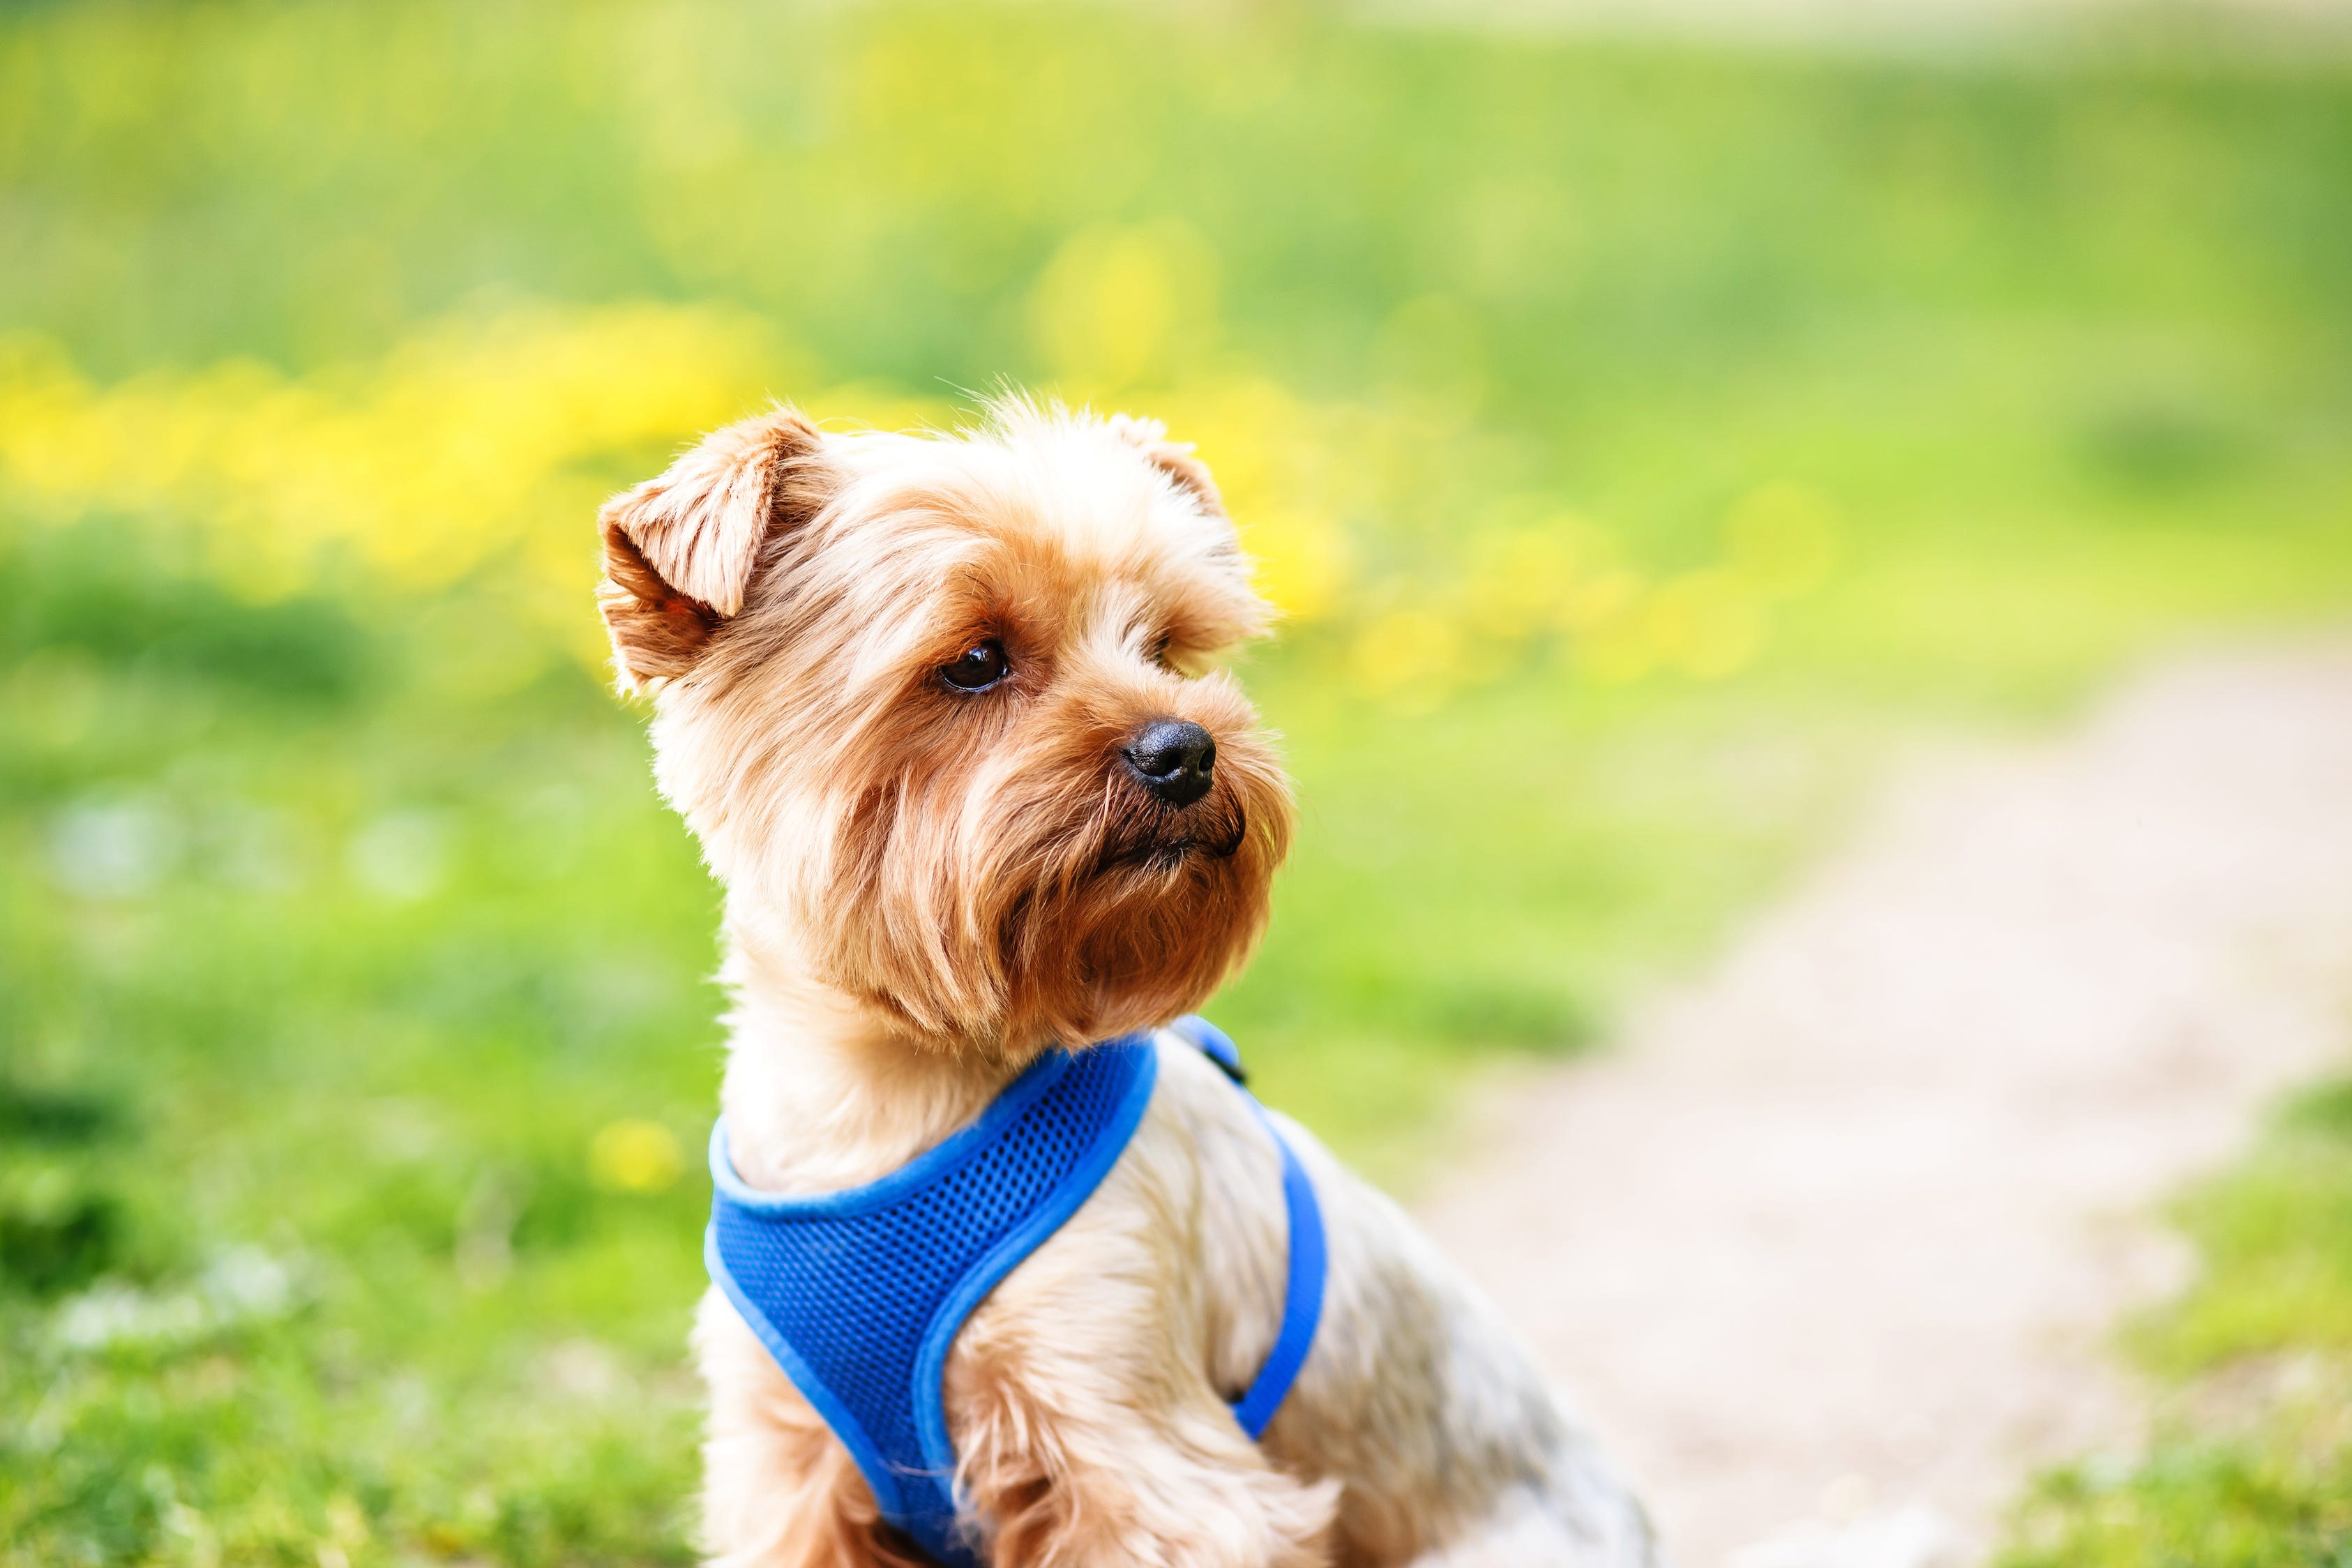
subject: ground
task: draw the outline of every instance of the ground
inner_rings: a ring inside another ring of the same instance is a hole
[[[2158,1223],[2159,1200],[2238,1150],[2266,1101],[2343,1053],[2352,963],[2352,647],[2341,644],[2188,659],[2127,686],[2077,730],[2042,744],[1937,756],[1902,779],[1838,853],[1694,984],[1638,1015],[1615,1047],[1589,1061],[1510,1080],[1486,1108],[1479,1156],[1423,1205],[1425,1222],[1489,1289],[1633,1470],[1681,1561],[1703,1568],[1916,1568],[1979,1559],[2033,1468],[2137,1438],[2141,1400],[2108,1352],[2117,1315],[2181,1280],[2182,1247]]]

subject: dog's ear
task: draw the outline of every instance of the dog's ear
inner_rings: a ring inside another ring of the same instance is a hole
[[[720,623],[741,611],[765,542],[821,508],[827,489],[821,461],[823,434],[796,410],[780,409],[715,431],[661,475],[610,500],[599,512],[604,569],[597,597],[625,687],[681,675],[690,668]]]
[[[1169,440],[1165,425],[1156,418],[1133,416],[1122,413],[1111,415],[1107,423],[1111,431],[1139,449],[1146,458],[1181,489],[1190,493],[1209,515],[1224,516],[1223,499],[1207,467],[1194,454],[1194,445]]]

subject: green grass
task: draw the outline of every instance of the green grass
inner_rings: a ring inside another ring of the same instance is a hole
[[[2048,1476],[2025,1504],[2005,1568],[2147,1568],[2177,1563],[2218,1568],[2352,1564],[2352,1080],[2338,1079],[2292,1100],[2253,1152],[2236,1168],[2193,1191],[2177,1215],[2203,1259],[2200,1279],[2180,1300],[2133,1326],[2129,1341],[2147,1368],[2170,1389],[2170,1406],[2146,1454],[2130,1463],[2084,1464]]]
[[[687,1182],[653,1194],[598,1189],[587,1156],[596,1128],[619,1116],[660,1120],[692,1149],[710,1093],[709,895],[608,702],[579,675],[474,709],[404,695],[383,649],[320,602],[240,610],[194,583],[115,578],[110,569],[72,584],[70,626],[121,626],[157,601],[175,606],[167,658],[138,647],[16,648],[9,711],[0,998],[0,1246],[4,1247],[0,1533],[17,1562],[312,1562],[321,1542],[364,1562],[400,1549],[515,1563],[684,1560],[677,1518],[689,1486],[690,1406],[677,1367],[704,1198]],[[288,670],[347,671],[289,692]],[[68,541],[86,566],[105,541]]]
[[[714,892],[651,790],[638,727],[588,666],[589,509],[694,431],[772,390],[866,405],[1015,379],[1223,422],[1199,433],[1270,552],[1319,538],[1327,591],[1244,670],[1293,758],[1304,824],[1264,954],[1218,1004],[1276,1099],[1399,1184],[1444,1156],[1449,1100],[1485,1061],[1587,1047],[1629,992],[1689,964],[1839,825],[1886,756],[1926,730],[2050,721],[2119,665],[2204,630],[2322,622],[2352,604],[2352,72],[2320,61],[2287,74],[2082,51],[2028,69],[1738,55],[1353,27],[1299,8],[1251,19],[1129,9],[247,4],[21,6],[0,20],[0,1564],[684,1562],[694,1399],[680,1365],[706,1192],[694,1169],[715,1090]],[[2324,1534],[2348,1492],[2341,1462],[2255,1440],[2108,1486],[2064,1521],[2125,1505]],[[2310,1338],[2342,1280],[2317,1244],[2231,1259],[2152,1354],[2194,1368]],[[2252,1173],[2209,1237],[2321,1236],[2336,1171],[2308,1140]],[[1738,566],[1742,521],[1771,496],[1802,495],[1827,574]],[[586,342],[588,397],[547,406],[513,363]],[[1605,615],[1525,598],[1616,583],[1634,607]],[[509,440],[530,452],[522,494],[476,500]],[[649,303],[680,312],[599,336],[600,310]],[[399,552],[411,529],[457,563],[440,575]],[[1523,565],[1573,555],[1566,588]]]

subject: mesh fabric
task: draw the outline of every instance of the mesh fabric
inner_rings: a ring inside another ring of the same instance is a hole
[[[1124,1148],[1149,1100],[1156,1059],[1148,1037],[1139,1037],[1040,1058],[974,1123],[877,1183],[814,1199],[781,1199],[743,1187],[726,1157],[723,1125],[713,1133],[714,1207],[708,1247],[713,1275],[787,1373],[853,1452],[887,1518],[939,1560],[961,1568],[976,1561],[956,1530],[952,1447],[940,1409],[940,1370],[956,1329],[986,1292],[1085,1201]]]
[[[706,1253],[712,1278],[858,1464],[886,1519],[946,1568],[980,1568],[980,1558],[959,1528],[952,1447],[940,1401],[944,1362],[958,1329],[988,1291],[1078,1209],[1123,1152],[1149,1104],[1158,1061],[1150,1037],[1141,1035],[1040,1058],[970,1125],[883,1179],[861,1187],[810,1198],[776,1197],[746,1186],[729,1160],[724,1122],[714,1128],[710,1158],[715,1195]],[[1255,1440],[1274,1415],[1312,1351],[1321,1310],[1328,1255],[1314,1187],[1287,1140],[1251,1099],[1280,1153],[1290,1241],[1283,1317],[1265,1365],[1234,1408],[1237,1423]],[[1240,1058],[1231,1040],[1204,1019],[1188,1015],[1171,1027],[1242,1082]]]

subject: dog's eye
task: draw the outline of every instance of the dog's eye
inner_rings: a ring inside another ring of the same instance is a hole
[[[948,684],[961,690],[978,691],[992,687],[1005,676],[1009,668],[1001,642],[990,639],[972,646],[955,660],[940,667],[939,673]]]

